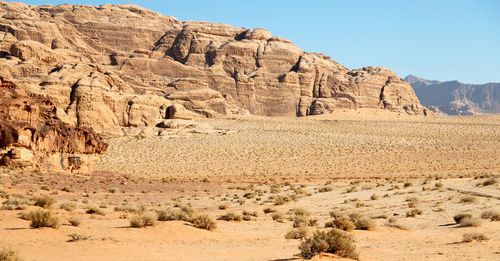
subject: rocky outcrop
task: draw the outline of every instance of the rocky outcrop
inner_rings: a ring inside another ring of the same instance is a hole
[[[89,128],[81,127],[72,127],[57,117],[57,108],[50,100],[43,98],[30,98],[22,89],[16,88],[15,84],[0,77],[0,165],[19,168],[56,171],[87,172],[91,171],[95,159],[106,150],[107,146],[101,139],[99,135]]]
[[[288,40],[273,35],[265,29],[249,29],[204,22],[184,22],[132,5],[71,6],[66,4],[55,6],[33,6],[20,3],[0,2],[0,76],[10,79],[32,96],[48,98],[55,104],[60,119],[74,126],[89,127],[102,134],[117,135],[123,134],[124,128],[149,128],[168,118],[216,117],[231,114],[251,114],[271,116],[305,116],[332,112],[338,108],[378,108],[413,114],[427,114],[427,109],[421,106],[411,87],[390,70],[376,66],[351,71],[323,54],[304,52]]]
[[[464,84],[457,81],[448,81],[444,82],[425,80],[409,74],[404,80],[411,84],[423,105],[427,106],[437,114],[448,115],[467,115],[490,114],[496,114],[500,113],[500,83],[490,83],[478,85],[470,84]]]

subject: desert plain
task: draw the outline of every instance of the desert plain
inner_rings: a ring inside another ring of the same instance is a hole
[[[63,174],[0,169],[0,194],[3,203],[0,212],[0,241],[4,247],[14,250],[22,260],[303,260],[299,246],[305,240],[292,237],[309,237],[317,230],[327,230],[324,225],[338,217],[361,216],[371,220],[368,227],[357,227],[350,230],[359,260],[500,260],[500,223],[497,218],[500,210],[500,115],[446,117],[412,116],[372,109],[353,110],[339,110],[332,114],[299,118],[244,116],[197,120],[202,128],[171,130],[170,135],[154,136],[144,134],[106,139],[109,147],[92,173]],[[216,223],[211,229],[200,229],[192,222],[185,220],[156,219],[167,211],[206,214]],[[30,211],[45,209],[60,220],[58,228],[30,228]],[[149,213],[156,220],[140,228],[132,226],[131,219]],[[340,260],[341,256],[330,254],[315,255],[312,260]],[[468,222],[456,222],[456,214],[467,214]],[[44,196],[47,204],[36,203]]]

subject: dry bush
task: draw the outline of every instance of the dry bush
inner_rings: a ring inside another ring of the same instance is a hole
[[[196,228],[210,230],[214,230],[216,227],[216,222],[209,216],[205,214],[201,214],[203,215],[199,215],[192,220],[192,223]]]
[[[341,217],[342,215],[343,214],[339,211],[335,210],[331,210],[329,213],[330,217],[335,218]]]
[[[472,215],[470,214],[465,213],[461,213],[456,215],[453,217],[454,220],[457,224],[460,223],[461,220],[465,218],[472,218]]]
[[[224,204],[222,205],[220,205],[218,206],[219,210],[224,210],[228,208],[228,206]]]
[[[492,221],[500,221],[500,211],[494,210],[485,210],[487,211],[483,211],[481,215],[481,218],[486,219],[490,219]]]
[[[378,198],[379,197],[375,194],[372,194],[370,198],[372,200],[377,200]]]
[[[78,227],[81,223],[81,221],[82,223],[81,218],[75,216],[71,216],[73,217],[68,218],[68,221],[70,225]]]
[[[30,212],[31,221],[30,226],[32,228],[49,227],[54,228],[56,229],[60,227],[60,222],[58,217],[53,215],[51,211],[43,210],[39,210]]]
[[[77,207],[76,203],[72,202],[65,202],[60,205],[60,209],[63,209],[70,212],[75,210]]]
[[[355,227],[355,226],[348,217],[339,217],[329,222],[325,223],[325,227],[330,227],[339,229],[345,231],[352,231]]]
[[[219,220],[232,221],[240,221],[242,220],[242,216],[241,215],[234,212],[229,212],[224,215],[223,215],[218,218]]]
[[[70,238],[68,241],[68,242],[72,242],[83,241],[91,239],[91,236],[84,235],[82,234],[73,233],[68,235]]]
[[[12,199],[8,199],[2,203],[2,210],[22,210],[26,209],[29,204],[28,200],[20,198],[10,198]]]
[[[478,241],[482,241],[489,240],[489,238],[482,233],[474,232],[470,233],[464,233],[463,236],[463,241],[461,242],[471,242],[474,240]]]
[[[305,216],[295,216],[293,219],[293,227],[295,228],[305,226],[307,226],[309,221],[309,218]]]
[[[22,261],[22,260],[19,256],[16,250],[9,248],[4,248],[0,249],[0,261]]]
[[[257,211],[247,211],[245,210],[241,213],[245,216],[259,217],[258,216],[258,215]]]
[[[104,211],[98,207],[96,206],[89,206],[86,212],[88,214],[90,214],[105,215]]]
[[[116,206],[114,209],[114,211],[121,211],[131,213],[142,213],[146,211],[146,207],[142,205],[140,206],[135,206],[128,204],[124,204],[120,206]]]
[[[278,211],[274,208],[267,208],[262,211],[265,213],[265,214],[277,212]]]
[[[481,226],[482,221],[481,220],[481,219],[473,217],[464,217],[466,218],[462,218],[459,223],[459,227],[477,227]]]
[[[461,203],[474,203],[478,201],[476,197],[472,196],[464,196],[466,197],[462,197],[460,200]]]
[[[322,252],[334,253],[342,257],[346,257],[354,259],[358,259],[358,253],[356,252],[354,242],[352,236],[348,233],[344,231],[336,229],[332,229],[328,231],[315,231],[312,237],[304,241],[300,244],[299,249],[303,258],[309,259]]]
[[[143,213],[134,215],[130,220],[130,225],[131,227],[140,228],[148,226],[155,226],[158,219],[158,217],[156,213],[152,212],[147,212],[149,213]]]
[[[278,222],[283,223],[285,218],[285,215],[284,214],[280,212],[277,212],[273,214],[272,217],[273,220]]]
[[[320,193],[329,192],[333,190],[333,188],[329,186],[326,186],[321,188],[317,191]]]
[[[375,223],[372,219],[361,214],[356,212],[349,214],[349,217],[354,225],[356,229],[365,230],[373,230],[375,227]]]
[[[308,233],[308,229],[305,227],[297,227],[299,228],[295,228],[288,231],[285,236],[286,239],[303,239],[307,237],[309,232]]]
[[[422,210],[414,208],[414,209],[409,210],[406,214],[406,217],[414,217],[418,215],[421,215],[422,214]]]
[[[58,202],[53,198],[47,195],[43,195],[43,196],[36,198],[35,201],[34,205],[37,206],[44,208],[49,208],[56,203]]]
[[[303,208],[294,208],[292,211],[292,213],[296,216],[310,216],[310,212]]]
[[[180,220],[188,222],[191,222],[197,215],[196,211],[190,207],[184,206],[179,209],[175,209],[169,208],[162,210],[156,211],[158,215],[158,220],[161,221],[167,221]]]

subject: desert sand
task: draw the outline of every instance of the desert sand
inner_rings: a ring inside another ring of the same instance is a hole
[[[181,134],[162,137],[122,137],[108,140],[110,147],[92,174],[63,174],[17,171],[1,168],[0,185],[4,202],[7,198],[25,200],[26,208],[0,210],[0,245],[16,250],[24,260],[300,260],[299,239],[285,239],[285,234],[292,229],[293,208],[305,208],[317,222],[307,228],[310,234],[317,229],[323,230],[326,222],[331,221],[330,210],[346,214],[358,212],[373,219],[376,225],[372,230],[353,230],[354,241],[360,260],[494,260],[500,258],[500,222],[479,218],[485,210],[500,210],[500,191],[498,182],[483,187],[484,181],[493,180],[500,174],[500,116],[448,117],[415,117],[382,111],[357,110],[297,119],[248,116],[232,118],[200,120],[222,132]],[[217,228],[211,231],[197,228],[185,221],[159,221],[154,227],[132,228],[129,221],[134,214],[114,209],[122,205],[141,206],[148,212],[178,206],[190,206],[197,211],[215,218],[229,212],[256,211],[257,217],[250,216],[248,221],[216,221]],[[47,194],[58,201],[49,208],[61,221],[61,227],[31,229],[29,220],[21,219],[22,214],[39,208],[29,203],[31,198]],[[481,221],[476,227],[461,227],[452,218],[458,213],[468,213]],[[480,232],[490,240],[463,242],[463,233]],[[274,208],[285,216],[283,222],[274,221],[271,213],[264,213],[265,208]],[[58,208],[65,202],[75,202],[76,208],[70,211]],[[81,219],[80,226],[71,226],[67,221],[71,216]],[[85,213],[92,206],[98,206],[104,215]],[[320,255],[313,259],[338,260],[336,255]],[[279,196],[291,198],[290,202],[277,204]],[[414,208],[422,213],[414,217],[406,216]],[[81,236],[76,242],[69,242],[71,233]]]

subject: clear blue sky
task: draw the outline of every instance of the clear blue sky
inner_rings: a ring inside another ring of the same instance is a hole
[[[433,80],[457,80],[468,83],[500,82],[500,1],[494,0],[416,0],[374,1],[321,0],[284,1],[280,0],[228,1],[207,0],[193,1],[186,0],[166,1],[90,1],[55,1],[51,0],[33,1],[25,0],[29,4],[58,4],[62,3],[99,5],[105,3],[117,4],[126,3],[133,3],[182,20],[198,20],[223,23],[249,28],[262,27],[281,37],[289,39],[305,51],[325,53],[340,63],[351,69],[372,65],[388,67],[403,77],[410,74]]]

